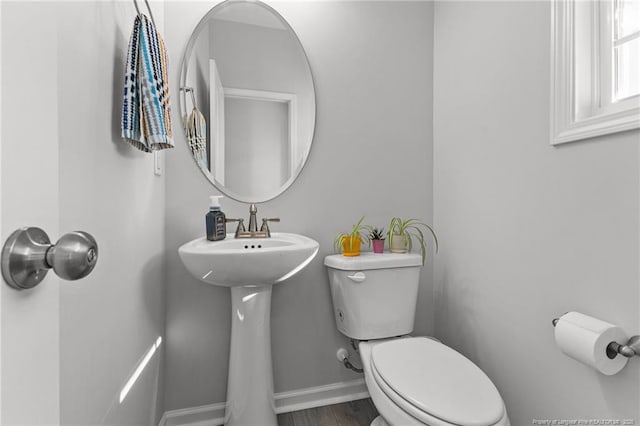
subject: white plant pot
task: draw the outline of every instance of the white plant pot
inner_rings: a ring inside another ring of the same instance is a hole
[[[408,253],[408,236],[406,235],[394,234],[390,240],[389,245],[390,252],[395,253]]]

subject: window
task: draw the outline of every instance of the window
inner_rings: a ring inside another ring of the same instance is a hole
[[[619,101],[640,95],[640,0],[614,0],[613,5],[613,17],[612,46],[613,50],[612,61],[614,71],[613,78],[613,101]]]
[[[603,0],[597,1],[557,0],[552,2],[552,110],[551,121],[552,127],[551,144],[559,144],[632,129],[640,128],[640,0]]]

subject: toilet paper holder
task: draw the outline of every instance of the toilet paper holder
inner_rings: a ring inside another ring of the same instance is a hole
[[[626,345],[624,345],[614,341],[610,343],[607,347],[607,356],[611,359],[615,358],[619,354],[625,357],[630,358],[634,356],[640,356],[640,335],[637,335],[630,338]],[[561,318],[554,318],[552,321],[553,326],[555,327],[560,319]]]

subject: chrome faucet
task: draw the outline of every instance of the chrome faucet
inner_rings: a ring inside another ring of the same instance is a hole
[[[251,204],[249,210],[250,213],[249,220],[248,232],[253,233],[257,232],[257,220],[256,216],[257,212],[257,208],[255,204]]]
[[[249,213],[250,213],[248,230],[245,228],[244,219],[226,219],[226,222],[239,222],[235,232],[235,238],[271,238],[270,228],[269,230],[268,222],[280,222],[280,218],[263,218],[260,230],[257,229],[257,209],[256,205],[252,203],[250,206]]]

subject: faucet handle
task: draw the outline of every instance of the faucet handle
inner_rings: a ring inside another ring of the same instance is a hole
[[[236,238],[240,232],[246,232],[246,229],[244,225],[244,219],[226,218],[225,219],[225,223],[234,222],[238,222],[238,225],[235,232]]]
[[[262,225],[260,231],[265,233],[267,237],[270,237],[270,230],[268,224],[268,222],[280,222],[280,218],[263,218],[262,221]]]
[[[225,218],[225,223],[238,222],[238,226],[244,226],[243,221],[244,223],[244,219],[229,218]]]

